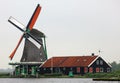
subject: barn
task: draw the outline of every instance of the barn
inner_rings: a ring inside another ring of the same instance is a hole
[[[109,64],[99,56],[92,54],[94,55],[86,56],[67,56],[53,57],[47,60],[40,68],[40,72],[41,74],[56,73],[60,73],[68,75],[71,71],[73,74],[80,74],[82,75],[86,73],[91,73],[106,72],[111,72],[111,65]]]

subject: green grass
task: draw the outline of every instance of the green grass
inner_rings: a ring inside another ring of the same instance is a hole
[[[107,78],[114,79],[120,79],[120,69],[119,71],[115,71],[108,73],[88,73],[82,76],[80,75],[74,75],[74,73],[72,77],[71,77],[68,75],[64,75],[61,73],[45,74],[41,75],[40,73],[39,78],[104,78],[109,79]],[[8,73],[0,73],[0,78],[6,78],[15,77],[13,76],[12,76]],[[29,77],[29,76],[28,75],[28,77]]]

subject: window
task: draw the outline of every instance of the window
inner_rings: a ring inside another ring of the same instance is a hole
[[[77,67],[77,73],[80,73],[80,67]]]
[[[88,68],[86,66],[84,69],[85,74],[86,73],[88,72]]]
[[[60,72],[60,68],[59,67],[54,69],[56,73],[59,73]]]
[[[90,74],[91,73],[93,72],[93,68],[91,66],[89,69]]]
[[[46,68],[43,69],[46,70]]]
[[[100,68],[97,67],[96,70],[96,72],[100,72]]]
[[[107,68],[107,72],[110,72],[110,68]]]
[[[51,67],[50,70],[53,70],[53,67]]]
[[[72,68],[71,66],[70,70],[74,69]]]
[[[96,64],[99,65],[99,60],[98,61],[97,59]]]
[[[100,60],[100,65],[103,65],[103,60]]]
[[[43,59],[39,59],[42,61],[43,61]]]
[[[65,67],[62,69],[65,70]]]
[[[102,68],[100,68],[100,72],[103,72],[105,70]]]
[[[39,54],[42,55],[42,53]]]

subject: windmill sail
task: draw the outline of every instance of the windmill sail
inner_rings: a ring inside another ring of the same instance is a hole
[[[23,52],[23,55],[21,59],[21,62],[42,62],[46,60],[47,58],[47,54],[45,42],[45,35],[41,32],[35,29],[33,29],[33,27],[38,17],[41,10],[41,6],[38,4],[28,24],[25,30],[22,28],[25,28],[25,26],[23,25],[18,21],[14,18],[12,17],[9,18],[8,21],[23,32],[23,34],[18,43],[16,47],[13,51],[10,56],[11,61],[14,56],[17,50],[17,49],[19,46],[23,38],[25,38],[25,44]],[[34,41],[29,40],[30,38]],[[44,42],[44,47],[43,45]]]
[[[36,46],[35,42],[30,41],[29,38],[26,38],[25,40],[25,44],[22,57],[21,60],[21,62],[42,62],[46,60],[47,59],[46,56],[45,51],[43,47],[43,45],[39,46],[40,47]],[[42,42],[42,37],[44,37],[44,34],[41,32],[35,29],[32,29],[30,33],[35,36],[38,40]]]
[[[41,10],[41,6],[38,4],[30,20],[27,26],[27,30],[29,27],[29,30],[32,30],[35,23],[38,17]]]

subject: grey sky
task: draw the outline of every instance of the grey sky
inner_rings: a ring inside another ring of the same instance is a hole
[[[107,62],[117,61],[118,63],[120,60],[119,56],[120,54],[120,44],[119,46],[120,40],[120,0],[10,0],[0,0],[0,28],[1,26],[0,35],[1,40],[0,43],[0,59],[1,65],[0,63],[0,68],[5,68],[9,67],[7,62],[11,62],[8,58],[11,52],[15,47],[19,39],[22,34],[22,32],[20,31],[15,27],[7,21],[10,16],[12,16],[21,22],[26,26],[35,8],[38,3],[42,6],[42,10],[34,27],[40,30],[46,34],[47,38],[47,43],[48,57],[57,56],[69,56],[74,55],[72,56],[85,55],[89,55],[92,53],[99,54],[98,51],[101,50],[100,56],[104,58]],[[24,41],[23,41],[18,50],[12,62],[16,62],[17,61],[21,58]]]

